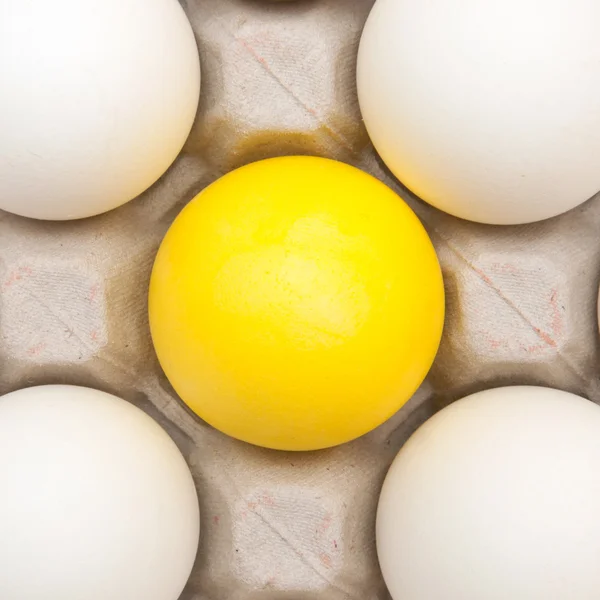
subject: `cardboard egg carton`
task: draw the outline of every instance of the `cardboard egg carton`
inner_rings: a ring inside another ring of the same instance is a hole
[[[526,226],[496,227],[468,223],[444,214],[418,201],[391,177],[373,151],[361,121],[355,90],[355,64],[360,33],[373,0],[303,0],[282,3],[254,0],[187,0],[182,3],[193,25],[201,52],[203,85],[199,116],[183,153],[166,175],[143,196],[111,213],[78,222],[45,223],[0,213],[0,391],[4,393],[28,385],[59,382],[85,385],[112,392],[140,406],[161,423],[178,444],[193,471],[201,502],[202,526],[200,554],[182,600],[385,600],[388,596],[376,563],[374,528],[377,499],[388,465],[409,435],[438,408],[470,392],[509,383],[538,384],[561,388],[599,401],[597,299],[600,264],[600,202],[595,199],[561,217]],[[150,270],[160,240],[179,211],[202,188],[231,169],[261,158],[295,153],[328,156],[356,165],[386,182],[410,203],[426,226],[440,255],[447,289],[447,321],[440,352],[428,379],[409,403],[378,430],[348,445],[320,452],[299,454],[267,451],[230,439],[204,424],[179,401],[156,363],[148,328],[146,300]]]

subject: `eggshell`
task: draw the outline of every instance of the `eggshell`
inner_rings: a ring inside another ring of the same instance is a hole
[[[0,8],[0,209],[33,218],[57,220],[87,217],[113,209],[136,197],[163,175],[179,153],[191,129],[199,100],[200,66],[194,35],[185,14],[177,0],[53,0],[49,2],[14,0],[2,0]]]
[[[358,59],[358,93],[365,124],[377,151],[396,177],[419,197],[442,210],[462,218],[491,224],[515,224],[541,220],[568,211],[600,191],[600,102],[600,37],[596,29],[600,18],[600,3],[595,0],[551,0],[540,4],[539,0],[401,0],[377,0],[363,32]]]
[[[199,509],[194,483],[185,461],[175,444],[161,427],[135,406],[106,393],[90,389],[70,386],[44,386],[15,392],[0,398],[0,595],[3,600],[178,600],[191,570],[198,546],[199,532]]]
[[[412,210],[392,190],[373,177],[349,165],[323,158],[295,156],[258,161],[229,173],[201,192],[178,216],[163,241],[154,264],[149,293],[149,318],[154,345],[163,369],[179,396],[202,418],[225,433],[249,443],[284,450],[315,450],[347,442],[372,430],[400,409],[423,381],[437,352],[444,323],[444,290],[441,270],[430,238]]]
[[[600,587],[600,468],[600,406],[566,392],[536,387],[508,387],[481,392],[447,406],[417,430],[401,450],[388,473],[380,499],[377,520],[377,545],[381,568],[394,600],[597,600]]]

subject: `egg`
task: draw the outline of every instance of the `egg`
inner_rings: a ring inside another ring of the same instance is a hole
[[[431,205],[463,219],[493,224],[517,224],[541,220],[566,212],[600,192],[600,102],[600,40],[596,25],[600,20],[600,4],[595,0],[553,0],[540,4],[539,0],[461,0],[457,2],[446,0],[377,0],[362,33],[358,61],[358,88],[361,111],[373,144],[391,171],[406,187]]]
[[[597,600],[600,587],[600,407],[578,396],[544,387],[504,387],[478,393],[449,405],[420,427],[402,448],[391,467],[382,490],[377,517],[377,547],[382,571],[394,600]]]
[[[164,430],[140,409],[114,396],[95,390],[72,386],[53,385],[29,388],[0,397],[0,540],[0,597],[4,600],[178,600],[190,573],[199,542],[199,510],[195,486],[185,461],[177,447]]]
[[[208,187],[184,208],[169,230],[158,252],[150,282],[149,313],[152,336],[160,363],[177,393],[199,417],[228,435],[256,445],[285,450],[313,450],[337,445],[358,437],[381,424],[409,399],[429,370],[438,347],[444,321],[444,293],[442,276],[433,245],[413,211],[389,188],[371,176],[351,166],[323,158],[296,156],[259,161],[231,172]]]
[[[198,52],[191,26],[177,0],[66,0],[39,1],[3,0],[0,4],[0,172],[0,209],[27,217],[52,220],[78,219],[109,211],[141,194],[162,176],[178,155],[191,129],[199,101],[200,69]]]

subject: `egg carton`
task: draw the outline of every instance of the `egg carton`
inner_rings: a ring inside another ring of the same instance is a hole
[[[410,434],[439,408],[468,393],[504,384],[537,384],[560,388],[600,401],[596,304],[600,266],[600,203],[596,198],[560,217],[527,226],[497,227],[469,223],[446,215],[416,199],[392,177],[373,151],[361,120],[356,93],[355,70],[358,41],[373,0],[300,0],[290,3],[244,0],[187,0],[182,2],[197,36],[203,68],[202,96],[198,118],[183,153],[165,176],[141,197],[113,212],[80,222],[43,223],[0,212],[0,393],[44,383],[68,383],[100,388],[129,400],[154,417],[174,438],[192,469],[200,498],[202,517],[201,545],[195,567],[181,600],[385,600],[388,596],[377,564],[374,531],[376,505],[383,479],[392,459]],[[252,161],[282,154],[312,154],[339,159],[364,169],[391,186],[413,207],[430,233],[442,263],[447,293],[447,321],[440,351],[429,377],[410,402],[383,426],[353,443],[317,453],[290,453],[265,450],[230,439],[203,423],[180,402],[162,373],[152,348],[147,319],[147,291],[151,266],[160,241],[178,212],[204,187],[229,170]]]

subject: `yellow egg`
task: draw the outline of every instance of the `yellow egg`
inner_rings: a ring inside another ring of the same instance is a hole
[[[444,316],[444,286],[435,251],[422,225],[407,204],[381,182],[353,167],[327,159],[308,157],[284,157],[257,162],[231,172],[205,189],[178,216],[161,245],[151,277],[149,307],[152,336],[160,362],[176,393],[205,421],[230,436],[264,447],[289,450],[311,450],[334,446],[358,437],[383,423],[409,399],[429,371],[440,341]]]

